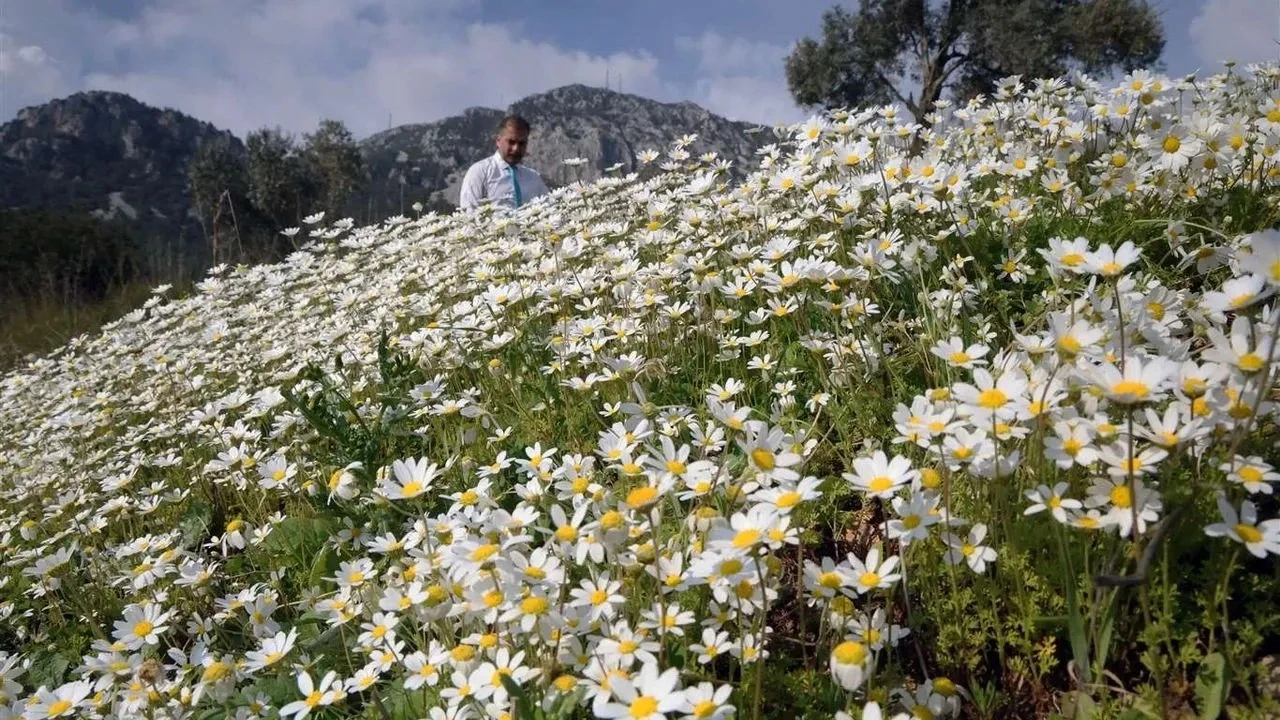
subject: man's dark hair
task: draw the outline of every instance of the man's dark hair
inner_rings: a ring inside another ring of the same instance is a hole
[[[531,128],[530,122],[519,114],[510,114],[502,118],[497,127],[497,132],[500,133],[509,126],[518,131],[528,133]]]

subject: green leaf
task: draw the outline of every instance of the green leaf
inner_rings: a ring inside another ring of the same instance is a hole
[[[1083,682],[1091,682],[1091,670],[1089,662],[1089,650],[1084,620],[1078,599],[1075,578],[1071,576],[1066,585],[1067,619],[1069,640],[1074,662]]]
[[[184,512],[178,523],[178,528],[181,534],[180,544],[182,548],[193,549],[208,537],[210,527],[213,521],[213,510],[207,503],[195,501],[187,504]]]
[[[526,691],[507,674],[502,673],[498,676],[506,690],[515,701],[516,718],[533,718],[541,715],[540,708],[535,711],[535,705]]]
[[[1197,702],[1199,707],[1201,720],[1214,720],[1222,715],[1223,707],[1229,686],[1228,670],[1223,654],[1215,652],[1205,657],[1201,664],[1195,681]]]
[[[33,688],[43,685],[51,688],[55,688],[63,683],[67,669],[70,667],[70,661],[61,654],[46,650],[38,650],[28,655],[31,663],[24,674],[23,683]]]

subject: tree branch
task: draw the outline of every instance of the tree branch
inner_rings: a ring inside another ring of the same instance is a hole
[[[918,110],[917,104],[904,97],[900,92],[885,76],[883,72],[877,71],[877,77],[891,92],[895,98],[904,104],[914,116]]]

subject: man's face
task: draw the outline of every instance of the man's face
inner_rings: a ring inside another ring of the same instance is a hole
[[[510,164],[517,164],[522,161],[527,149],[528,139],[528,132],[520,130],[512,126],[508,125],[501,130],[496,139],[497,150],[506,162]]]

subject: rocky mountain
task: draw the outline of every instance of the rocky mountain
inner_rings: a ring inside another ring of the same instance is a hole
[[[533,126],[526,163],[539,171],[552,187],[581,179],[588,182],[602,176],[606,168],[619,164],[624,172],[637,168],[637,155],[645,149],[663,150],[682,135],[696,134],[699,138],[691,147],[695,154],[713,151],[742,171],[755,165],[754,151],[772,135],[754,132],[755,125],[727,120],[691,103],[663,103],[642,97],[584,85],[569,85],[521,99],[508,108],[528,118]],[[493,137],[504,110],[472,107],[460,115],[436,122],[400,126],[367,138],[362,144],[374,188],[373,197],[387,200],[396,213],[402,189],[409,205],[413,200],[457,202],[462,178],[469,164],[494,152]],[[585,158],[586,164],[571,168],[562,163],[569,158]]]
[[[15,119],[0,126],[0,208],[74,208],[121,221],[161,253],[198,256],[203,238],[187,190],[186,166],[203,139],[225,134],[236,151],[243,151],[243,143],[226,131],[172,109],[156,108],[119,93],[92,90],[21,110]],[[634,95],[581,85],[571,85],[521,99],[508,109],[526,115],[534,126],[527,162],[541,172],[552,187],[579,179],[591,181],[616,164],[626,172],[637,167],[637,154],[646,149],[663,149],[680,136],[697,133],[693,153],[713,151],[742,171],[754,165],[754,151],[770,134],[752,132],[753,125],[730,121],[691,103],[663,103]],[[362,222],[407,212],[415,200],[439,208],[457,203],[462,175],[471,163],[493,152],[493,135],[504,110],[472,107],[459,115],[429,123],[405,125],[376,134],[360,142],[370,182],[367,197],[352,199]],[[562,164],[568,158],[585,158],[588,163],[571,168]]]
[[[202,139],[223,134],[237,146],[241,143],[232,134],[176,110],[149,106],[119,92],[84,91],[41,105],[20,110],[16,118],[0,126],[0,208],[33,208],[89,210],[100,217],[119,219],[156,245],[155,250],[183,253],[183,244],[199,242],[200,233],[186,189],[186,165]]]

